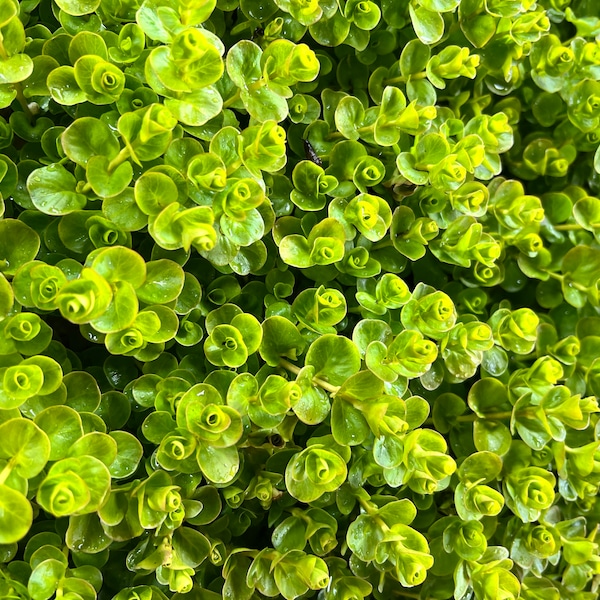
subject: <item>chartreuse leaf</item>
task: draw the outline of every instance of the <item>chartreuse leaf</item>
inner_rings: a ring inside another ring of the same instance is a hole
[[[3,320],[9,313],[13,306],[14,300],[14,295],[13,288],[7,280],[4,274],[0,273],[0,320]]]
[[[19,7],[18,3],[10,0],[2,3],[2,11],[0,14],[0,26],[5,26],[14,17],[18,15],[19,11]]]
[[[0,529],[0,544],[11,544],[19,541],[26,535],[30,528],[33,520],[33,512],[31,504],[27,498],[21,493],[11,488],[4,484],[0,484],[0,523],[2,526]]]
[[[135,61],[140,55],[144,49],[145,43],[145,38],[143,30],[136,23],[128,23],[123,26],[119,32],[118,43],[115,47],[111,47],[108,52],[112,60],[118,63],[130,63]]]
[[[112,169],[109,159],[104,156],[93,156],[87,161],[86,173],[89,184],[94,192],[101,198],[108,198],[116,196],[125,190],[131,181],[133,176],[133,168],[130,162],[126,161]]]
[[[39,235],[25,223],[19,220],[13,219],[4,219],[0,221],[0,272],[7,276],[15,275],[16,271],[27,262],[33,260],[39,251],[40,245]]]
[[[63,215],[84,208],[87,203],[87,197],[77,191],[77,181],[74,176],[61,165],[53,164],[48,166],[37,169],[30,174],[27,180],[27,189],[36,208],[42,212],[51,215]]]
[[[110,304],[101,316],[91,321],[92,326],[98,331],[102,333],[113,333],[127,328],[132,325],[138,313],[139,303],[135,289],[131,284],[126,281],[116,281],[111,284],[113,296]]]
[[[597,275],[596,268],[600,262],[600,253],[594,248],[586,246],[576,246],[567,252],[563,259],[562,268],[565,275],[562,283],[563,293],[567,301],[574,306],[579,307],[583,306],[587,295],[593,303],[597,303],[595,288],[598,279]]]
[[[35,364],[25,364],[24,363],[2,368],[3,374],[0,391],[0,406],[4,409],[16,408],[22,405],[25,401],[41,392],[44,384],[44,374],[42,368]]]
[[[102,105],[109,104],[117,100],[124,88],[125,82],[125,77],[123,73],[119,68],[97,55],[84,55],[77,59],[74,65],[74,73],[75,79],[79,87],[85,92],[87,100],[97,105]]]
[[[3,60],[0,64],[0,84],[5,84],[16,83],[28,78],[33,71],[33,60],[26,54],[17,54]]]
[[[486,483],[493,480],[500,475],[502,468],[502,461],[497,454],[490,452],[478,452],[466,458],[458,470],[458,475],[461,480],[466,483]]]
[[[42,431],[44,431],[50,442],[50,449],[49,460],[54,461],[66,457],[70,448],[83,434],[83,428],[81,418],[76,410],[67,406],[51,406],[40,412],[35,418],[35,422]]]
[[[359,352],[351,341],[344,337],[328,334],[322,336],[312,343],[306,354],[305,363],[315,368],[315,376],[327,381],[333,385],[341,385],[347,379],[359,371],[361,362]]]
[[[109,436],[116,441],[117,451],[114,459],[108,466],[112,479],[120,479],[128,477],[135,472],[143,454],[143,449],[141,444],[135,436],[125,431],[112,431]]]
[[[268,317],[262,324],[263,334],[259,350],[261,356],[270,366],[277,366],[281,358],[286,358],[294,360],[302,353],[306,344],[305,340],[296,327],[289,320],[279,316]]]
[[[146,279],[146,264],[143,259],[137,252],[124,247],[113,247],[104,249],[94,255],[94,258],[90,266],[107,280],[112,283],[117,282],[126,282],[135,288],[142,286]]]
[[[157,587],[144,585],[124,588],[113,597],[113,600],[132,600],[138,598],[141,600],[165,600],[166,597]]]
[[[110,160],[114,159],[119,151],[119,143],[111,128],[102,120],[92,117],[82,117],[66,128],[61,137],[61,145],[66,155],[73,161],[82,166],[86,166],[91,157],[102,156]]]
[[[79,278],[70,281],[61,288],[56,299],[57,305],[63,317],[75,323],[81,324],[89,322],[102,315],[108,307],[112,298],[112,290],[109,283],[92,268],[84,268],[81,272]]]
[[[336,490],[346,478],[347,468],[343,458],[338,454],[319,444],[314,444],[293,457],[286,468],[285,476],[286,486],[291,495],[302,502],[311,502],[317,499],[325,493]]]
[[[146,278],[143,284],[135,290],[140,300],[148,304],[166,304],[176,299],[183,287],[185,279],[183,269],[176,263],[167,259],[161,259],[146,263]]]
[[[170,111],[181,123],[191,126],[199,126],[203,125],[211,119],[219,115],[222,109],[223,104],[222,99],[218,92],[212,87],[208,87],[185,94],[181,94],[179,99],[167,98],[165,101],[165,105]]]
[[[222,484],[230,482],[235,476],[239,469],[239,457],[237,449],[234,447],[213,449],[209,446],[202,446],[198,449],[197,456],[198,463],[202,472],[209,481]]]
[[[311,231],[308,238],[295,234],[288,235],[282,239],[279,248],[280,254],[286,263],[296,267],[305,268],[316,265],[327,265],[337,262],[343,258],[345,234],[342,226],[336,219],[327,218],[315,226]]]
[[[74,16],[86,15],[95,11],[99,4],[98,0],[60,0],[59,7],[67,13]]]
[[[64,516],[74,514],[86,514],[96,511],[105,499],[110,489],[110,474],[107,468],[99,459],[85,455],[72,458],[65,458],[53,464],[40,486],[37,493],[38,503],[48,512],[57,516]]]
[[[347,402],[342,395],[338,394],[334,400],[332,406],[331,413],[332,433],[337,443],[344,445],[352,446],[360,444],[369,436],[370,429],[366,420],[360,409],[356,408],[351,402]]]
[[[341,600],[411,596],[485,600],[589,600],[597,594],[600,354],[600,201],[597,197],[600,167],[600,20],[593,0],[138,0],[0,1],[0,195],[0,598],[84,600],[202,600],[267,598]],[[273,534],[258,548],[258,532]]]
[[[94,377],[88,373],[83,371],[73,371],[63,377],[63,383],[67,390],[67,397],[66,404],[79,412],[94,412],[99,407],[101,400],[101,394],[97,383]]]
[[[50,452],[50,442],[44,432],[33,422],[27,419],[12,419],[0,424],[0,432],[3,436],[3,445],[0,451],[0,458],[10,460],[11,470],[26,479],[34,477],[41,472],[49,458]]]
[[[85,92],[80,88],[75,78],[75,72],[72,66],[60,66],[52,71],[47,78],[47,85],[51,96],[58,104],[66,106],[72,106],[86,101],[86,97]]]
[[[358,140],[360,136],[359,129],[362,125],[365,115],[365,110],[360,100],[352,96],[347,96],[341,100],[336,109],[335,114],[335,123],[340,132],[347,138],[353,140]]]
[[[421,5],[416,5],[411,4],[409,8],[411,20],[416,33],[420,40],[425,44],[429,45],[434,44],[440,40],[444,31],[444,22],[442,16],[436,11],[430,10]]]

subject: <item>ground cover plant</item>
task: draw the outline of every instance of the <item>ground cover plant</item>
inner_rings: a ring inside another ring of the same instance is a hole
[[[600,17],[595,0],[0,0],[0,598],[14,600],[245,600],[265,598],[470,600],[595,600],[599,595],[600,376]]]

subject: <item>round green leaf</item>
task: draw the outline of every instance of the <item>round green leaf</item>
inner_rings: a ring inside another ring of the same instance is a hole
[[[61,143],[66,155],[74,162],[82,166],[86,166],[91,157],[102,156],[110,161],[116,157],[120,149],[118,140],[109,126],[102,120],[92,117],[83,117],[74,121],[63,133],[61,137]]]
[[[109,470],[112,478],[117,479],[127,478],[135,472],[143,455],[143,447],[136,437],[129,433],[124,431],[114,431],[109,434],[116,442],[117,446],[117,454],[115,458],[109,466]]]
[[[0,273],[0,321],[4,319],[8,315],[12,308],[14,303],[14,295],[13,288],[2,273]]]
[[[8,276],[14,275],[19,268],[27,262],[35,259],[40,247],[40,239],[37,233],[30,227],[21,221],[14,219],[4,219],[0,221],[0,272]]]
[[[3,58],[0,62],[0,84],[8,84],[20,82],[28,78],[33,71],[33,62],[30,56],[26,54],[17,54],[7,58]]]
[[[57,2],[58,6],[69,15],[78,16],[86,15],[95,11],[100,4],[100,0],[61,0]]]
[[[50,453],[49,460],[54,461],[58,460],[67,456],[70,448],[83,434],[83,428],[80,415],[74,409],[66,406],[51,406],[41,411],[35,418],[35,422],[46,434],[50,441]]]
[[[33,520],[33,511],[30,503],[24,495],[17,491],[3,484],[0,484],[0,544],[11,544],[19,541],[26,535],[30,528]]]
[[[115,441],[108,435],[101,432],[94,431],[87,433],[81,437],[70,447],[68,457],[78,457],[93,456],[107,466],[111,464],[116,457],[117,451],[117,446]]]
[[[119,195],[127,188],[133,177],[133,168],[130,162],[126,161],[117,166],[113,169],[110,168],[110,160],[105,156],[92,156],[87,163],[86,173],[88,181],[94,192],[101,198],[108,198]]]
[[[76,191],[77,181],[73,175],[60,164],[54,164],[34,170],[27,179],[27,187],[33,203],[37,209],[46,214],[53,215],[64,215],[77,210],[83,209],[87,203],[87,197]]]
[[[47,436],[34,422],[28,419],[18,418],[8,420],[0,425],[0,438],[2,442],[0,449],[0,458],[9,460],[13,470],[20,476],[28,479],[34,477],[41,472],[50,456],[50,442]]]
[[[66,106],[72,106],[86,101],[86,96],[84,91],[80,89],[76,81],[73,67],[69,66],[61,66],[50,72],[47,78],[47,85],[51,96],[58,104]]]
[[[315,376],[334,385],[341,385],[351,376],[360,370],[361,362],[360,353],[352,341],[347,338],[331,334],[327,334],[318,338],[309,348],[306,355],[305,364],[315,367]]]
[[[146,264],[141,256],[136,252],[128,248],[120,246],[107,248],[94,255],[94,259],[90,266],[101,275],[109,282],[127,282],[135,288],[142,286],[146,278]]]
[[[89,373],[82,371],[74,371],[64,376],[63,381],[67,390],[67,396],[66,405],[74,409],[78,412],[94,412],[99,406],[101,398],[100,391],[95,378]]]
[[[306,341],[292,322],[285,318],[280,316],[272,316],[264,320],[262,324],[263,334],[259,350],[261,357],[271,366],[277,366],[282,358],[287,358],[295,361],[303,351],[306,345]]]
[[[226,448],[213,448],[210,446],[202,446],[198,449],[197,456],[197,460],[202,472],[210,482],[223,484],[228,483],[234,478],[239,469],[239,457],[237,448],[235,446]]]
[[[183,288],[185,280],[183,269],[176,262],[166,259],[160,259],[146,263],[146,278],[144,283],[135,290],[139,299],[147,304],[166,304],[176,299]]]

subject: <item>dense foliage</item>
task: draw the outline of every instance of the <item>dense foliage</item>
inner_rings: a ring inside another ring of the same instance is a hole
[[[340,600],[411,598],[443,600],[595,600],[600,590],[600,408],[600,17],[597,0],[18,0],[0,0],[0,597],[13,600],[246,600],[270,597]]]

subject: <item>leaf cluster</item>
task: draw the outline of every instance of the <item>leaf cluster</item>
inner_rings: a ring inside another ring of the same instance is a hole
[[[0,597],[15,600],[245,600],[269,598],[333,600],[416,598],[423,600],[594,600],[597,596],[600,554],[600,21],[594,0],[54,0],[0,0]]]

